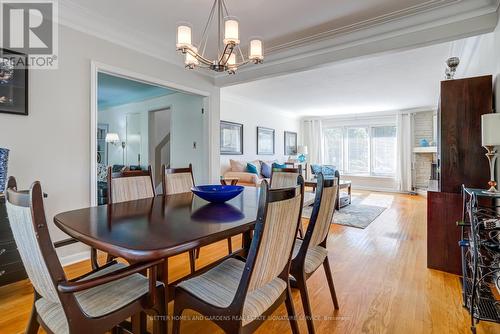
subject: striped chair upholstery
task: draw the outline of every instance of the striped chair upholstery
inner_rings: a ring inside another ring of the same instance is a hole
[[[193,182],[192,173],[176,173],[174,174],[165,174],[165,184],[166,188],[165,191],[165,195],[170,195],[174,194],[191,192],[191,188],[194,186]]]
[[[7,195],[6,207],[10,225],[20,256],[29,278],[36,292],[40,297],[35,300],[35,308],[43,322],[54,334],[64,334],[69,333],[69,325],[56,287],[53,281],[53,275],[58,275],[50,272],[50,268],[61,273],[61,279],[66,280],[64,273],[47,232],[48,240],[37,232],[34,224],[35,210],[44,210],[38,207],[14,205],[9,200]],[[73,293],[81,310],[85,312],[88,316],[97,318],[106,315],[127,305],[148,293],[150,284],[148,278],[140,274],[133,274],[123,278],[79,292]],[[104,275],[126,267],[124,264],[116,263],[85,277],[81,281]],[[47,240],[51,251],[51,267],[48,266],[41,248],[41,243],[46,245]],[[46,228],[46,223],[38,224],[38,229]],[[158,286],[162,284],[157,282]]]
[[[227,308],[233,301],[242,279],[247,272],[244,268],[248,263],[252,263],[253,270],[248,282],[248,289],[243,303],[242,326],[245,326],[262,315],[274,304],[287,288],[287,282],[280,277],[289,262],[294,242],[302,205],[302,199],[301,186],[296,186],[296,195],[289,199],[268,203],[267,212],[261,233],[260,241],[254,236],[251,249],[254,247],[254,243],[259,243],[253,256],[249,255],[246,263],[238,259],[230,258],[203,274],[180,283],[177,287],[185,290],[207,303],[220,308]]]
[[[49,302],[55,303],[59,303],[59,297],[50,275],[39,245],[37,239],[36,233],[34,229],[32,215],[30,207],[15,206],[7,200],[6,205],[11,230],[24,266],[34,288],[41,296]]]
[[[103,316],[123,307],[147,293],[149,289],[148,283],[148,279],[138,273],[134,275],[74,294],[82,310],[90,316],[95,318]],[[52,302],[43,297],[34,302],[38,313],[46,325],[56,334],[63,333],[69,333],[69,326],[62,306],[60,302]],[[89,279],[100,276],[127,266],[123,264],[118,263],[86,277]]]
[[[272,174],[271,176],[270,185],[272,189],[295,187],[297,184],[297,178],[300,174],[300,173],[297,169],[297,172],[290,172],[282,171],[279,169],[274,169]]]
[[[251,277],[248,290],[250,292],[263,287],[277,277],[283,270],[288,261],[288,255],[292,250],[294,244],[298,218],[301,207],[301,194],[297,190],[297,195],[293,198],[288,200],[269,203],[268,209],[261,242],[254,265],[254,270]]]
[[[322,264],[328,253],[326,249],[319,245],[324,241],[328,234],[335,210],[335,204],[338,191],[338,185],[336,184],[332,186],[323,188],[323,192],[317,218],[311,236],[305,260],[305,269],[306,273],[312,273]],[[302,239],[297,239],[294,246],[293,259],[297,256],[302,245]]]
[[[150,176],[132,176],[128,177],[111,178],[111,190],[112,202],[116,203],[135,200],[147,198],[154,197],[152,181]]]

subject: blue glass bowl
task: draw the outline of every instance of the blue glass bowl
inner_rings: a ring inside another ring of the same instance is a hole
[[[223,203],[227,201],[232,199],[240,194],[244,190],[244,186],[233,186],[229,185],[225,186],[221,185],[203,185],[201,186],[196,186],[191,188],[192,192],[201,198],[207,201],[214,203]]]

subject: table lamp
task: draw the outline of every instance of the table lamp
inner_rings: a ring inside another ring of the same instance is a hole
[[[481,119],[482,133],[482,146],[487,150],[486,157],[488,158],[490,166],[490,181],[487,183],[490,187],[487,192],[492,193],[498,193],[497,187],[497,183],[495,180],[495,164],[497,156],[496,146],[500,145],[500,113],[491,113],[482,115]]]
[[[302,163],[306,161],[306,155],[308,154],[308,150],[307,146],[304,145],[303,147],[302,145],[298,147],[297,152],[299,154],[298,159],[298,161]]]

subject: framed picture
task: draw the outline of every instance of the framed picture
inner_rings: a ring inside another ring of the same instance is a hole
[[[28,71],[29,70],[19,65],[28,64],[28,60],[27,55],[0,48],[0,113],[4,113],[20,115],[28,115]]]
[[[273,129],[261,127],[257,127],[257,155],[274,155],[275,151],[275,130]]]
[[[297,155],[297,133],[293,132],[285,131],[284,134],[284,155]]]
[[[220,121],[220,155],[243,155],[243,124],[236,123],[224,121]]]

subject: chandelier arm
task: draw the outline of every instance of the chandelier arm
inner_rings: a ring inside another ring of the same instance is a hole
[[[229,13],[229,12],[226,5],[224,0],[221,0],[223,7],[224,10],[226,14],[226,16],[230,16]]]
[[[212,61],[204,57],[190,48],[188,47],[184,51],[188,53],[197,59],[199,61],[207,65],[212,65]]]
[[[221,55],[221,56],[218,61],[218,64],[222,65],[226,65],[229,59],[229,58],[233,51],[234,47],[231,47],[230,50],[229,54],[227,54],[227,57],[223,57],[226,55],[226,52],[230,46],[230,44],[226,44],[223,52]]]
[[[215,9],[217,1],[214,1],[206,24],[204,28],[200,42],[200,47],[203,45],[201,54],[204,55],[206,47],[208,40],[208,32],[209,28],[211,25],[215,13]]]
[[[245,61],[245,58],[243,54],[239,45],[238,44],[237,48],[241,57],[242,60]]]

